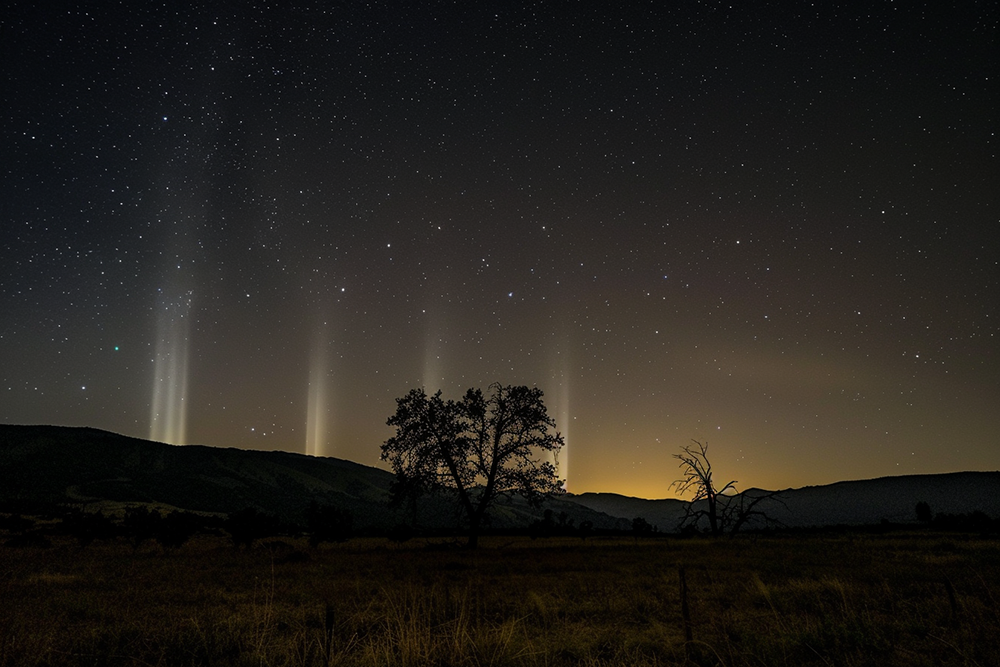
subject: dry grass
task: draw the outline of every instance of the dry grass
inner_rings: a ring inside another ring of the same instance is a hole
[[[126,544],[97,544],[84,549],[67,544],[47,549],[0,549],[0,666],[35,665],[733,665],[998,665],[1000,546],[996,541],[918,535],[814,537],[710,541],[558,540],[494,539],[477,552],[424,549],[414,542],[399,548],[377,539],[315,550],[296,543],[300,558],[287,558],[288,551],[236,551],[219,540],[205,537],[169,554],[152,548],[135,552]],[[685,567],[693,642],[685,643],[677,572]]]

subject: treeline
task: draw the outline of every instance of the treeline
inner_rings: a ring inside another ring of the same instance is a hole
[[[402,543],[418,537],[447,538],[464,534],[461,529],[419,528],[404,524],[381,530],[370,528],[356,529],[353,515],[348,510],[312,502],[299,516],[282,518],[248,507],[228,515],[207,514],[178,510],[162,511],[144,506],[130,506],[113,515],[98,511],[88,511],[79,507],[33,507],[31,513],[10,512],[14,507],[0,508],[0,532],[5,547],[49,547],[55,538],[69,538],[83,548],[95,542],[126,541],[136,550],[154,543],[167,550],[180,548],[198,534],[228,539],[236,548],[252,548],[256,543],[273,538],[306,538],[312,548],[327,543],[344,542],[353,537],[384,537],[396,543]],[[629,526],[618,530],[596,529],[587,519],[578,523],[564,512],[546,510],[541,518],[522,528],[486,529],[486,534],[505,535],[526,535],[533,539],[560,537],[626,536],[647,537],[659,534],[658,529],[641,518],[634,519]]]
[[[294,537],[307,536],[311,545],[316,546],[324,542],[343,542],[354,536],[352,515],[345,510],[313,502],[296,520],[286,520],[249,507],[225,516],[177,510],[165,512],[142,506],[129,506],[119,515],[110,515],[100,511],[89,511],[76,507],[50,507],[31,515],[19,513],[0,514],[0,530],[8,535],[3,545],[14,547],[26,546],[43,547],[50,546],[53,537],[69,537],[85,548],[96,541],[126,540],[136,549],[148,543],[155,543],[166,549],[178,549],[196,535],[203,534],[229,538],[234,546],[249,548],[257,541],[273,537]]]
[[[407,524],[399,524],[389,529],[356,528],[354,516],[348,510],[318,503],[314,501],[297,516],[281,518],[250,507],[227,515],[205,514],[179,510],[161,511],[143,506],[129,506],[116,515],[66,506],[0,507],[0,538],[6,547],[49,547],[53,538],[73,539],[81,548],[96,542],[125,541],[137,550],[145,545],[156,544],[165,550],[178,549],[199,534],[228,539],[235,548],[250,548],[259,542],[275,538],[306,538],[313,548],[325,543],[345,542],[353,537],[384,537],[399,544],[418,537],[447,538],[464,534],[458,529],[419,529]],[[484,534],[529,536],[532,540],[559,537],[575,537],[584,540],[594,536],[679,537],[699,534],[692,530],[663,532],[639,516],[617,530],[597,529],[587,520],[577,523],[566,513],[546,509],[542,517],[522,528],[486,529]],[[870,532],[922,529],[937,532],[957,532],[1000,535],[1000,520],[980,511],[965,513],[933,513],[927,503],[917,503],[916,522],[897,523],[884,520],[872,526],[832,526],[809,529],[785,529],[792,533],[831,530]]]
[[[978,510],[968,513],[934,513],[928,503],[921,501],[916,504],[915,509],[916,518],[921,523],[935,530],[942,531],[974,532],[995,533],[1000,532],[1000,519],[992,518],[984,512]]]
[[[18,514],[0,514],[0,533],[5,533],[4,547],[48,547],[56,537],[73,539],[81,548],[96,542],[126,541],[135,549],[154,543],[167,550],[180,548],[198,534],[227,538],[236,548],[252,548],[256,543],[273,538],[307,538],[310,546],[348,541],[352,537],[384,537],[398,544],[419,537],[446,538],[462,534],[459,530],[418,529],[402,523],[387,530],[355,530],[352,514],[345,510],[313,503],[298,521],[288,521],[252,508],[246,508],[227,516],[209,515],[177,510],[165,512],[140,506],[127,507],[121,515],[110,515],[100,511],[88,511],[78,508],[66,508],[33,516]],[[659,532],[642,518],[635,519],[630,530],[595,529],[590,521],[575,522],[563,512],[556,515],[548,509],[542,518],[521,529],[486,530],[486,534],[507,535],[527,535],[532,539],[559,537],[577,537],[583,539],[598,535],[617,535],[653,536]]]

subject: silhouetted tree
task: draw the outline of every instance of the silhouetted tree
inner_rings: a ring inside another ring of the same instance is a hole
[[[555,529],[555,524],[553,518],[553,510],[546,508],[543,513],[543,518],[534,521],[529,524],[529,535],[531,539],[546,538],[553,536]]]
[[[714,537],[725,533],[734,534],[753,519],[769,520],[766,514],[757,507],[762,501],[770,499],[778,500],[779,492],[762,492],[753,496],[737,493],[735,480],[731,480],[718,489],[713,479],[712,467],[707,454],[709,446],[693,439],[694,447],[689,445],[682,448],[681,453],[673,456],[681,462],[679,466],[683,472],[683,477],[670,485],[681,494],[693,489],[694,495],[688,506],[680,528],[695,527],[703,519],[707,519],[710,532]]]
[[[710,532],[714,535],[722,534],[719,507],[719,496],[730,490],[735,490],[735,480],[729,482],[720,489],[716,488],[712,475],[712,468],[707,456],[708,445],[693,441],[698,448],[694,448],[690,445],[683,447],[680,454],[675,454],[674,458],[679,459],[684,476],[670,485],[682,494],[693,489],[694,495],[688,506],[684,523],[697,522],[703,517],[708,519]],[[701,501],[706,501],[706,509],[694,511],[694,504]]]
[[[722,511],[722,522],[723,530],[734,536],[746,525],[754,522],[766,525],[781,525],[780,523],[771,519],[766,513],[757,507],[762,501],[771,500],[784,505],[780,492],[755,490],[752,496],[750,491],[742,492],[726,497],[724,503],[720,504]]]
[[[390,486],[390,507],[397,508],[401,508],[405,505],[406,510],[410,516],[410,527],[414,532],[417,528],[418,518],[418,509],[417,502],[419,495],[424,491],[420,487],[420,482],[416,479],[406,479],[396,476]]]
[[[183,512],[174,510],[161,520],[157,528],[155,537],[158,543],[166,549],[174,549],[183,546],[201,527],[201,519],[198,515],[188,512]]]
[[[134,549],[138,549],[141,544],[155,537],[163,518],[157,510],[151,510],[145,507],[127,507],[122,522],[122,528],[126,537],[131,539]]]
[[[401,544],[415,537],[416,533],[413,527],[404,523],[400,523],[392,527],[387,534],[387,538],[392,542],[399,544]]]
[[[89,546],[95,539],[106,540],[116,537],[118,531],[117,526],[106,516],[100,511],[90,513],[74,510],[63,518],[63,526],[67,533],[76,539],[81,547]]]
[[[653,526],[643,517],[635,517],[632,521],[632,532],[636,537],[649,535],[653,533]]]
[[[277,523],[273,517],[260,513],[255,509],[249,507],[234,513],[230,514],[225,522],[224,526],[231,536],[234,546],[238,547],[243,546],[250,548],[255,541],[274,535],[277,531]]]
[[[931,508],[927,502],[921,501],[916,504],[915,509],[917,520],[923,523],[930,523],[933,517]]]
[[[323,542],[343,542],[351,538],[353,523],[353,517],[348,511],[329,506],[321,506],[313,500],[310,506],[307,516],[308,529],[310,534],[309,543],[314,548]]]
[[[423,389],[415,389],[397,400],[397,412],[386,421],[388,425],[396,428],[396,434],[382,445],[382,459],[390,463],[398,479],[397,489],[420,493],[441,488],[453,489],[465,514],[469,528],[468,547],[475,548],[488,511],[498,498],[518,494],[534,505],[547,495],[561,490],[553,463],[536,458],[539,453],[558,451],[564,443],[545,407],[540,388],[492,384],[488,398],[480,389],[469,389],[460,401],[442,400],[440,391],[429,397]]]
[[[986,513],[980,510],[969,513],[960,513],[956,514],[940,513],[935,515],[931,524],[934,529],[948,531],[960,531],[993,532],[1000,529],[1000,520],[991,519]]]

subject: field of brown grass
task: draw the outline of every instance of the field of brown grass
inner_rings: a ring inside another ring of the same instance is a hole
[[[172,552],[148,545],[134,551],[126,542],[0,549],[0,665],[244,665],[248,666],[405,665],[1000,665],[1000,544],[995,540],[927,534],[805,536],[725,540],[546,539],[488,538],[477,552],[364,539],[314,550],[297,541],[237,551],[221,538],[202,537]],[[687,586],[682,600],[680,569]]]

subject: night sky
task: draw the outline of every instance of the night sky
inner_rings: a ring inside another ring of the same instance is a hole
[[[1000,163],[997,152],[1000,11],[996,2],[582,2],[14,2],[0,15],[0,422],[90,426],[162,441],[320,454],[376,465],[396,399],[418,385],[451,397],[493,383],[538,385],[568,444],[559,461],[570,490],[668,498],[679,471],[671,456],[693,439],[708,441],[717,475],[745,487],[783,488],[887,475],[1000,469]]]

